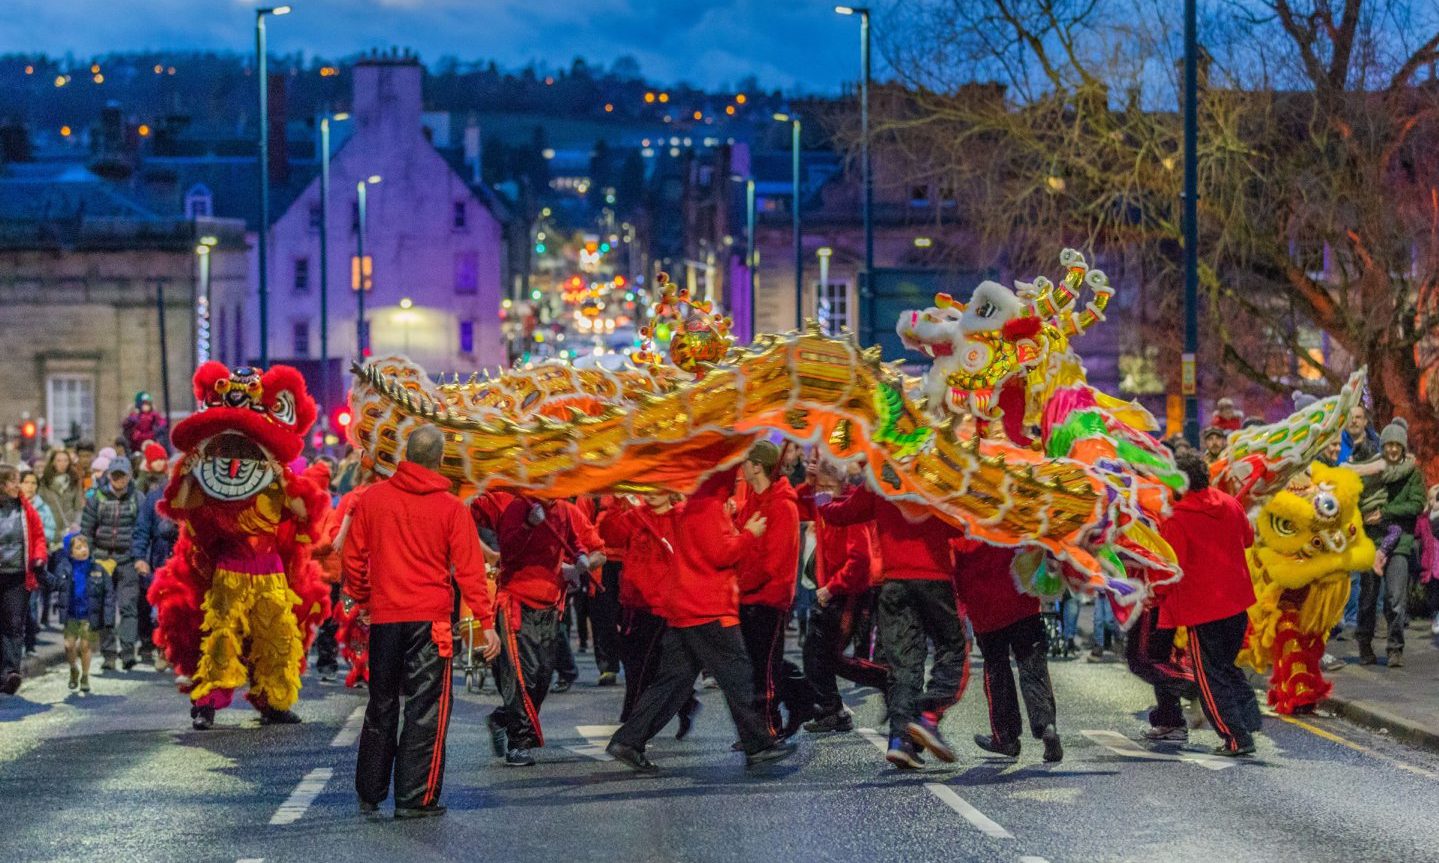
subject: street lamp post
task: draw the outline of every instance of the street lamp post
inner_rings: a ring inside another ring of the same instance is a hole
[[[827,246],[817,249],[817,256],[819,260],[819,287],[816,300],[816,312],[818,317],[820,311],[823,307],[823,294],[827,291],[830,260],[833,250]],[[821,323],[824,327],[826,334],[835,335],[835,329],[832,322],[832,312],[821,319]]]
[[[747,178],[746,185],[747,262],[749,288],[748,309],[748,337],[753,341],[755,325],[755,305],[757,298],[757,267],[756,204],[755,181]]]
[[[873,193],[869,112],[869,95],[871,76],[870,44],[871,40],[870,9],[863,7],[836,6],[835,11],[840,15],[859,15],[861,27],[861,63],[862,71],[860,96],[862,135],[861,150],[863,197],[862,211],[865,242],[864,275],[861,290],[861,308],[863,312],[859,326],[862,343],[872,340],[873,328],[872,312],[873,294],[873,224],[872,219]]]
[[[357,259],[356,264],[356,285],[357,311],[356,332],[358,361],[363,363],[368,345],[365,330],[365,296],[367,289],[367,276],[372,287],[373,268],[367,273],[364,245],[367,221],[367,185],[380,183],[381,178],[378,174],[356,183],[358,201],[357,206],[358,223],[356,234]]]
[[[269,367],[267,239],[269,224],[270,197],[269,180],[269,156],[268,77],[266,51],[266,17],[286,15],[292,10],[289,5],[256,8],[255,34],[259,91],[259,116],[260,122],[259,145],[260,201],[261,208],[257,250],[258,264],[258,286],[260,345],[260,367]]]
[[[804,327],[803,270],[801,215],[801,121],[798,116],[776,113],[773,118],[780,122],[790,122],[792,127],[792,225],[795,274],[795,295],[796,331]]]
[[[342,112],[332,116],[328,115],[321,118],[320,234],[319,250],[320,264],[319,274],[320,284],[319,298],[320,358],[323,397],[327,405],[331,396],[329,368],[328,273],[328,206],[330,194],[330,120],[340,121],[347,119],[349,115]]]
[[[1184,352],[1182,358],[1182,389],[1185,401],[1184,435],[1195,446],[1199,445],[1199,418],[1196,357],[1198,342],[1197,309],[1197,244],[1198,240],[1197,219],[1197,23],[1196,0],[1184,0],[1184,33],[1185,43],[1183,124],[1184,154],[1183,230],[1184,236],[1184,297],[1185,309]]]

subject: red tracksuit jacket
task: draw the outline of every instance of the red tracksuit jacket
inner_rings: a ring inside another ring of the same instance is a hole
[[[997,631],[1040,612],[1039,598],[1020,592],[1010,569],[1016,549],[994,546],[979,541],[964,539],[955,541],[956,557],[955,583],[957,596],[968,615],[975,633],[984,634]]]
[[[869,589],[879,575],[880,562],[876,548],[875,527],[870,521],[845,526],[835,525],[819,513],[813,502],[814,489],[806,483],[797,489],[800,517],[812,523],[815,534],[815,588],[828,588],[831,594],[836,597],[862,594]]]
[[[608,555],[611,548],[622,555],[625,563],[620,575],[619,604],[625,608],[652,611],[662,605],[666,584],[677,566],[676,541],[673,508],[664,514],[658,514],[645,505],[633,505],[617,498],[600,511],[598,529]]]
[[[536,501],[517,495],[504,509],[497,525],[500,559],[499,591],[503,598],[511,598],[530,608],[555,608],[562,604],[567,588],[560,566],[573,562],[581,554],[591,554],[601,548],[601,542],[593,527],[578,509],[567,501]],[[538,502],[545,507],[546,517],[542,523],[532,527],[527,520],[532,504]]]
[[[374,624],[409,622],[449,622],[454,607],[450,570],[463,598],[485,630],[494,628],[493,611],[488,593],[483,556],[473,524],[463,504],[450,493],[450,480],[411,462],[402,462],[393,477],[371,486],[353,504],[351,521],[343,546],[342,557],[349,595],[367,607]]]
[[[953,576],[953,559],[950,541],[963,536],[960,532],[937,518],[929,517],[917,522],[909,521],[896,505],[876,494],[866,487],[860,486],[844,497],[818,508],[819,514],[832,525],[846,526],[869,522],[874,523],[885,580],[919,580],[950,581]]]
[[[749,492],[734,521],[740,530],[755,514],[764,517],[767,524],[765,533],[752,543],[751,550],[740,561],[738,572],[741,604],[767,606],[785,610],[792,606],[797,585],[799,550],[799,519],[795,492],[786,477],[779,477],[762,493]]]
[[[1249,608],[1256,600],[1244,551],[1254,542],[1253,528],[1243,508],[1236,499],[1213,487],[1202,491],[1187,493],[1173,507],[1171,516],[1161,527],[1161,534],[1174,550],[1184,575],[1177,583],[1156,588],[1160,609],[1159,627],[1167,628],[1197,625],[1231,617]]]
[[[673,518],[677,563],[668,582],[659,614],[667,619],[671,626],[683,628],[718,622],[725,626],[738,625],[739,590],[735,567],[752,546],[751,534],[737,530],[723,507],[733,490],[736,471],[732,469],[712,477],[674,513]]]

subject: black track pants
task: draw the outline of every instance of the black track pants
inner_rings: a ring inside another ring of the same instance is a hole
[[[803,646],[803,665],[805,678],[814,691],[816,708],[820,715],[830,715],[844,708],[837,685],[838,676],[862,686],[869,686],[883,690],[888,682],[888,668],[863,659],[845,656],[843,651],[851,637],[856,611],[868,598],[863,594],[855,596],[833,597],[827,605],[817,605],[811,614]]]
[[[782,703],[792,719],[807,719],[813,712],[816,696],[798,666],[784,658],[785,624],[789,617],[789,610],[760,605],[742,604],[739,609],[740,627],[751,666],[753,683],[760,712],[767,720],[772,737],[779,734],[785,725],[779,709]]]
[[[1159,609],[1154,607],[1145,610],[1125,641],[1126,659],[1131,672],[1154,688],[1157,706],[1149,715],[1150,725],[1162,727],[1177,727],[1185,724],[1180,698],[1196,698],[1200,695],[1192,671],[1173,662],[1173,648],[1176,630],[1158,627]]]
[[[992,734],[998,740],[1006,743],[1018,740],[1023,730],[1018,698],[1022,694],[1033,737],[1039,738],[1045,726],[1056,722],[1056,704],[1047,665],[1048,640],[1041,617],[1036,614],[996,631],[975,635],[984,663],[984,681]],[[1015,678],[1010,666],[1011,653],[1018,667],[1019,693],[1015,687]]]
[[[1257,699],[1243,672],[1234,663],[1242,647],[1248,621],[1247,611],[1232,616],[1188,628],[1196,679],[1204,712],[1211,725],[1231,749],[1252,744],[1252,732],[1259,730],[1261,721]]]
[[[667,625],[664,619],[646,610],[640,609],[624,609],[622,613],[623,628],[619,641],[619,651],[625,673],[625,695],[620,719],[622,723],[628,719],[641,693],[652,684],[659,667],[660,647]]]
[[[452,706],[451,678],[452,646],[448,624],[416,623],[372,624],[370,635],[370,659],[369,700],[361,733],[356,772],[356,791],[361,801],[377,804],[386,798],[393,774],[396,808],[417,808],[438,802],[444,773],[446,739]]]
[[[959,699],[968,683],[969,674],[967,640],[957,609],[953,585],[949,580],[889,580],[881,587],[878,611],[879,646],[891,669],[887,700],[891,736],[902,735],[907,725],[925,712],[941,715]],[[924,676],[928,642],[934,644],[934,658],[927,686]]]
[[[619,673],[622,659],[619,644],[620,638],[621,612],[619,601],[619,585],[622,567],[619,562],[607,562],[602,569],[602,581],[603,589],[590,598],[588,605],[593,638],[594,658],[599,672]]]
[[[502,609],[496,616],[498,633],[501,639],[501,653],[492,667],[502,704],[491,713],[492,719],[507,729],[510,749],[543,747],[543,734],[539,721],[539,711],[549,689],[554,670],[555,643],[560,636],[559,609],[533,609],[519,606],[518,625],[511,619],[514,606]]]

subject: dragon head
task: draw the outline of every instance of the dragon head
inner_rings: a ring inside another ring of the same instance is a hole
[[[1362,485],[1360,478],[1348,468],[1332,468],[1314,462],[1307,473],[1298,476],[1265,503],[1256,517],[1257,536],[1253,552],[1274,582],[1285,589],[1297,589],[1332,577],[1365,570],[1373,565],[1375,550],[1373,544],[1365,534],[1358,506]]]
[[[246,366],[232,370],[212,360],[199,367],[193,379],[193,389],[200,410],[177,423],[172,432],[172,441],[185,455],[180,463],[207,497],[221,501],[237,501],[252,497],[276,480],[277,465],[287,464],[300,455],[304,447],[304,436],[316,419],[317,409],[298,370],[287,366],[275,366],[265,372]]]

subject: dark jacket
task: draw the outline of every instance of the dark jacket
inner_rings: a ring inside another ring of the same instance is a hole
[[[1377,543],[1395,526],[1402,532],[1391,554],[1413,558],[1415,552],[1415,534],[1418,516],[1427,508],[1426,494],[1423,477],[1414,459],[1410,458],[1398,465],[1385,467],[1383,472],[1365,480],[1365,496],[1381,491],[1384,502],[1380,508],[1381,516],[1379,523],[1365,525],[1366,533]]]
[[[179,535],[179,527],[177,523],[159,514],[156,507],[163,495],[163,487],[156,487],[146,494],[140,506],[138,519],[131,540],[131,556],[135,561],[145,560],[153,572],[168,560]]]
[[[74,619],[87,620],[94,630],[115,624],[115,612],[113,604],[106,601],[106,591],[112,571],[92,557],[82,561],[73,559],[70,555],[72,539],[79,534],[69,534],[64,539],[64,551],[50,577],[48,588],[59,592],[62,598],[59,608],[62,623]]]
[[[103,487],[98,484],[86,501],[81,520],[81,531],[89,542],[96,559],[111,558],[123,564],[132,561],[132,544],[134,533],[139,517],[141,499],[131,483],[123,495],[116,495],[106,483]]]

